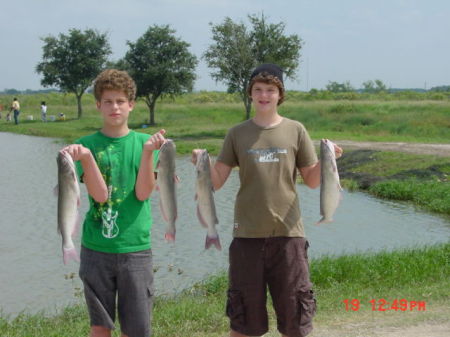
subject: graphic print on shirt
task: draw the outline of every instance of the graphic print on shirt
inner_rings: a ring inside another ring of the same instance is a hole
[[[112,185],[108,186],[108,199],[107,203],[108,207],[107,210],[102,212],[102,235],[106,238],[111,239],[116,237],[119,233],[119,228],[117,225],[116,220],[118,216],[118,211],[113,211],[112,208],[111,195],[112,189]]]
[[[266,149],[251,149],[247,150],[247,153],[253,156],[255,162],[260,163],[269,163],[278,162],[280,161],[280,157],[282,154],[286,155],[287,153],[287,149],[275,148],[270,148]]]
[[[112,143],[103,151],[97,152],[99,168],[108,187],[108,200],[104,203],[99,205],[98,210],[101,216],[102,226],[102,236],[111,240],[119,235],[119,227],[116,222],[119,215],[118,208],[120,204],[124,199],[126,192],[121,174],[121,173],[113,170],[114,167],[120,167],[119,163],[120,161],[120,150],[116,149]]]

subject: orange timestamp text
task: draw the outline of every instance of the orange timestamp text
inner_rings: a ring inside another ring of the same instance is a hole
[[[383,299],[373,299],[367,302],[371,304],[372,311],[426,311],[426,301],[415,301],[404,299],[395,299],[391,301],[381,298]],[[344,299],[342,302],[344,303],[346,311],[358,311],[361,305],[361,301],[358,299]]]

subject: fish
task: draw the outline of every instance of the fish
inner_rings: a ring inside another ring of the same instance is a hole
[[[167,139],[167,141],[160,147],[157,168],[158,172],[157,177],[157,183],[160,196],[160,208],[163,219],[167,223],[166,227],[165,240],[169,242],[175,241],[177,213],[176,183],[178,180],[176,173],[175,159],[176,153],[176,145],[171,139]]]
[[[80,223],[79,211],[80,203],[80,189],[75,169],[74,161],[69,153],[63,151],[58,153],[57,157],[58,177],[58,184],[55,188],[57,195],[57,213],[58,231],[62,237],[62,243],[63,261],[65,265],[71,260],[79,261],[79,257],[72,238],[78,230]]]
[[[210,167],[210,157],[207,150],[200,150],[197,155],[196,170],[197,174],[196,183],[196,192],[195,199],[197,202],[197,215],[200,222],[207,230],[207,233],[205,243],[205,249],[209,249],[213,245],[219,250],[221,250],[221,246],[218,233],[215,226],[219,223],[217,216],[214,198],[214,188],[211,180]]]
[[[342,189],[340,183],[339,175],[336,161],[334,145],[332,141],[326,139],[322,139],[320,145],[321,182],[320,191],[320,215],[323,217],[315,224],[317,225],[324,223],[328,223],[333,221],[333,216],[337,208],[342,197],[341,193]]]

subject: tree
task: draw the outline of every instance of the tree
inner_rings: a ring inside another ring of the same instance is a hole
[[[190,45],[174,36],[175,31],[167,25],[161,26],[155,25],[150,27],[136,42],[127,42],[129,49],[124,58],[118,62],[119,67],[128,71],[135,81],[137,86],[137,97],[143,97],[149,109],[150,115],[149,121],[150,125],[155,125],[155,108],[157,99],[166,95],[172,96],[186,92],[192,91],[195,78],[195,68],[197,64],[197,58],[187,50]]]
[[[383,91],[387,91],[387,87],[386,86],[381,80],[378,79],[374,81],[370,80],[367,81],[362,84],[364,92],[371,93],[378,93]]]
[[[378,92],[387,91],[387,87],[386,86],[381,80],[377,79],[373,82],[375,82],[375,86],[376,92]]]
[[[250,118],[251,100],[247,93],[247,88],[250,75],[256,66],[263,63],[276,63],[283,69],[286,77],[295,78],[295,72],[299,64],[300,50],[302,46],[302,40],[296,35],[284,36],[285,23],[281,22],[276,24],[268,24],[263,13],[260,17],[253,15],[248,16],[251,26],[249,30],[243,22],[236,23],[228,17],[220,24],[216,25],[211,24],[213,44],[211,44],[203,55],[208,67],[215,70],[211,73],[211,78],[225,83],[229,93],[238,92],[243,100],[246,111],[246,118]]]
[[[48,36],[40,39],[44,42],[43,51],[43,61],[38,64],[36,68],[36,73],[42,73],[43,77],[41,84],[46,87],[49,86],[57,86],[61,91],[75,94],[78,106],[78,118],[82,118],[82,112],[81,97],[101,70],[104,69],[109,54],[111,54],[111,49],[105,32],[103,34],[91,29],[87,29],[83,32],[77,29],[70,29],[68,34],[59,34],[59,37]]]
[[[375,92],[375,85],[373,81],[369,80],[365,82],[363,82],[363,91],[367,93],[371,93]]]
[[[354,91],[354,89],[350,83],[349,81],[343,82],[345,83],[340,83],[333,81],[329,81],[329,82],[326,86],[326,90],[327,90],[334,93],[345,92],[350,92]]]

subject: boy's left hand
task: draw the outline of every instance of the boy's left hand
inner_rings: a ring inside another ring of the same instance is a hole
[[[163,135],[167,132],[163,129],[162,129],[150,137],[144,145],[144,151],[152,151],[160,149],[160,148],[166,141],[166,140]]]
[[[335,144],[334,143],[335,157],[336,159],[341,157],[343,153],[343,149]]]

